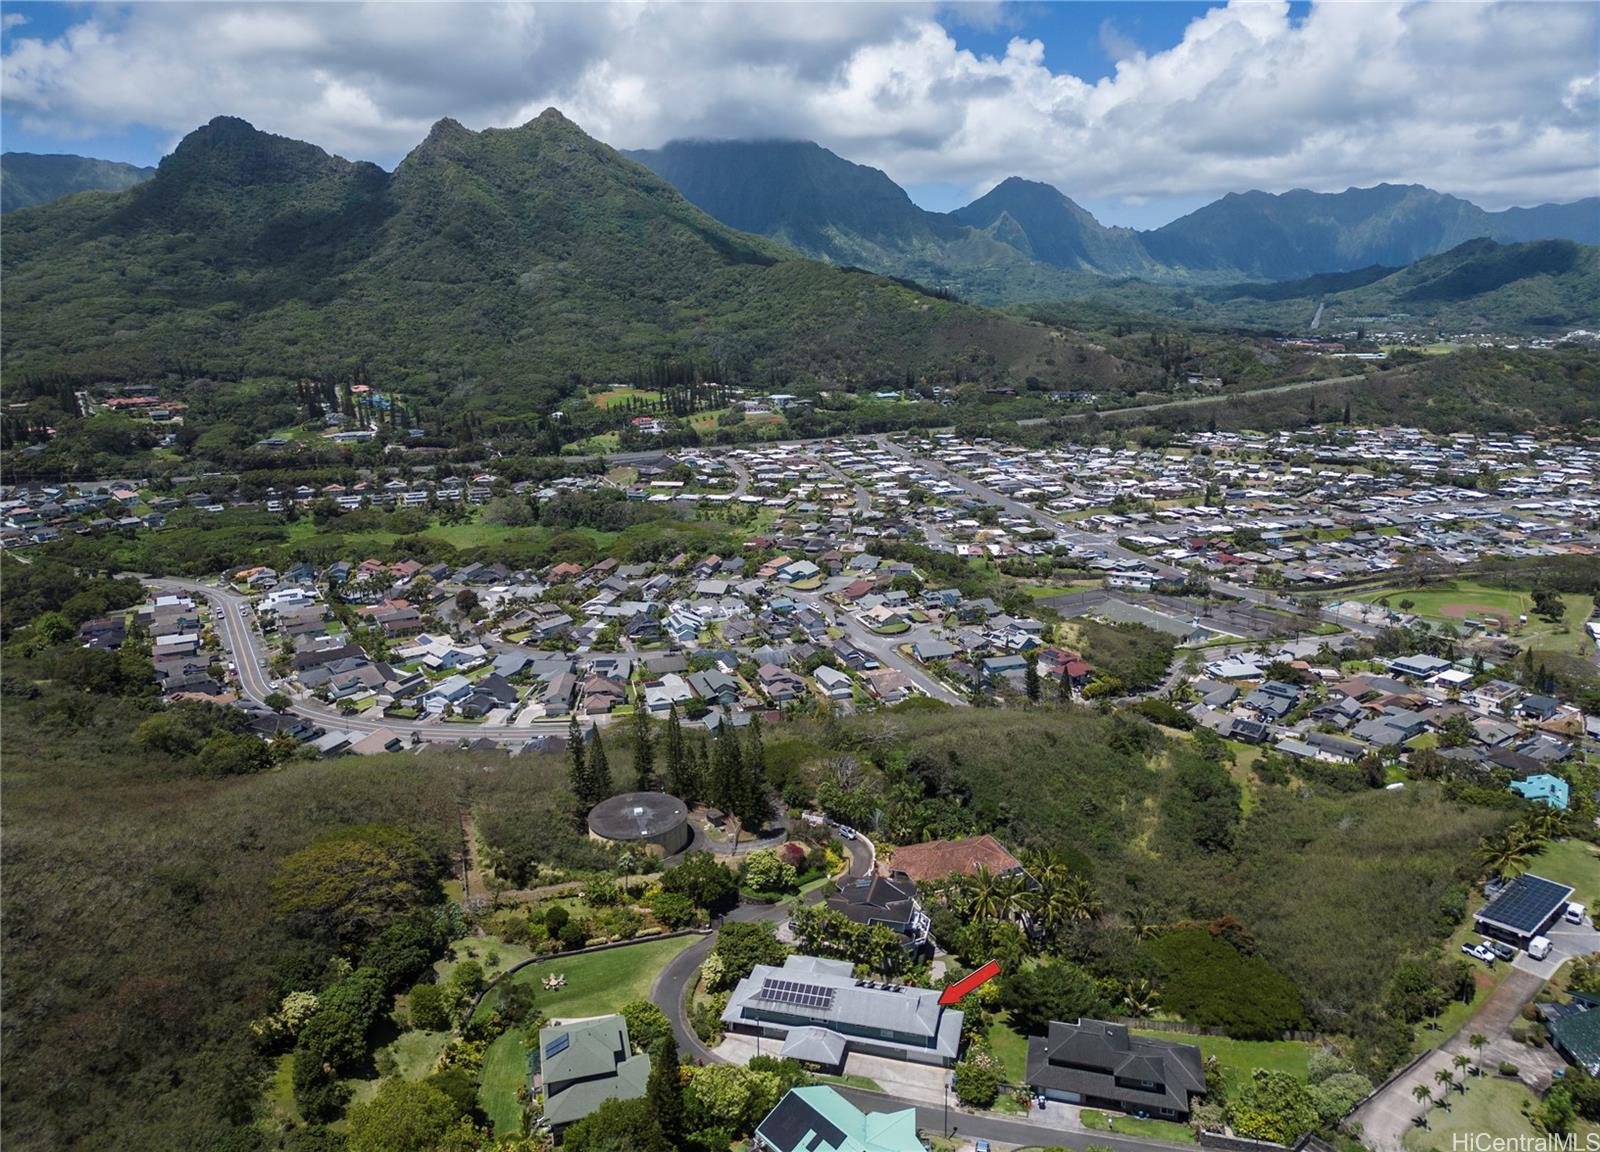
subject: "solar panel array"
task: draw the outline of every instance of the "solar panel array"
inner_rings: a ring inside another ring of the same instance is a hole
[[[1481,918],[1492,920],[1524,932],[1535,932],[1572,890],[1566,886],[1533,875],[1523,875],[1514,880],[1492,903],[1479,914]]]
[[[549,1059],[565,1051],[570,1043],[570,1033],[562,1033],[546,1045],[544,1055],[545,1059]]]
[[[764,980],[760,995],[762,999],[780,1003],[791,1004],[813,1009],[824,1010],[831,1008],[834,994],[833,988],[770,977]]]

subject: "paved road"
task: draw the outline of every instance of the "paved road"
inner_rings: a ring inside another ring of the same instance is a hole
[[[1075,412],[1044,420],[1049,423],[1087,419],[1091,416],[1105,417],[1226,403],[1262,396],[1298,391],[1316,387],[1354,383],[1366,379],[1362,374],[1304,381],[1231,393],[1220,393],[1147,405],[1139,405],[1110,409],[1102,409],[1095,412]]]
[[[236,664],[240,696],[262,705],[274,690],[265,663],[269,660],[257,632],[247,617],[248,598],[232,589],[174,578],[146,578],[146,583],[164,590],[202,597],[211,603],[219,640],[228,658]],[[534,735],[563,734],[568,730],[568,720],[535,720],[520,724],[514,729],[488,729],[477,725],[466,731],[441,724],[359,716],[345,716],[312,700],[294,701],[286,711],[332,729],[367,734],[382,730],[425,741],[454,744],[462,739],[487,738],[519,743]]]

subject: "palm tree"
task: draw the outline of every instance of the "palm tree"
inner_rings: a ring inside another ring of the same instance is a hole
[[[1473,1033],[1469,1039],[1469,1045],[1474,1049],[1477,1062],[1481,1068],[1482,1049],[1487,1045],[1487,1038],[1484,1034],[1478,1033]]]
[[[1459,1091],[1465,1093],[1465,1084],[1466,1070],[1472,1063],[1471,1059],[1464,1054],[1456,1054],[1452,1060],[1453,1068],[1460,1073],[1461,1078],[1457,1086]]]
[[[1023,876],[1017,873],[1013,873],[998,878],[997,884],[1001,917],[1016,920],[1033,911],[1037,901]]]
[[[1533,853],[1533,848],[1519,832],[1519,827],[1513,826],[1500,836],[1486,839],[1481,843],[1477,853],[1479,861],[1491,875],[1501,878],[1508,878],[1519,874],[1526,869]]]
[[[1140,978],[1125,982],[1122,991],[1122,1004],[1131,1016],[1144,1017],[1152,1014],[1159,1002],[1159,991],[1149,978]]]
[[[1127,926],[1137,939],[1142,940],[1151,939],[1161,932],[1162,926],[1155,918],[1152,910],[1146,905],[1140,904],[1129,910],[1125,915]]]
[[[1101,913],[1102,905],[1086,877],[1077,875],[1070,878],[1064,888],[1067,912],[1070,918],[1082,920],[1095,918]]]
[[[1454,1082],[1453,1074],[1450,1069],[1443,1068],[1436,1070],[1433,1081],[1441,1086],[1441,1106],[1448,1109],[1448,1093]]]
[[[966,895],[969,915],[976,921],[997,920],[1003,916],[1004,901],[1000,878],[995,876],[986,866],[980,864],[973,875],[966,880],[963,886]]]
[[[1526,840],[1541,843],[1564,834],[1566,830],[1566,813],[1559,809],[1545,805],[1528,814],[1522,822],[1522,826],[1526,831]]]
[[[1065,879],[1068,871],[1064,860],[1059,853],[1049,849],[1029,848],[1022,853],[1022,861],[1025,871],[1042,886],[1047,886]]]
[[[1432,1093],[1426,1084],[1418,1084],[1413,1088],[1412,1095],[1418,1102],[1424,1106],[1424,1111],[1417,1120],[1424,1128],[1428,1128],[1427,1111],[1432,1102]]]

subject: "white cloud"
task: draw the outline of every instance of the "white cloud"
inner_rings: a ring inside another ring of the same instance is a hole
[[[145,4],[98,8],[55,40],[13,31],[0,66],[0,95],[29,129],[66,135],[145,124],[176,136],[223,112],[351,156],[393,163],[446,114],[472,127],[518,123],[555,104],[593,134],[619,147],[654,146],[674,137],[798,136],[816,139],[847,157],[883,168],[902,183],[953,183],[979,190],[1012,173],[1049,181],[1079,199],[1195,197],[1250,187],[1335,189],[1382,180],[1422,182],[1490,206],[1568,199],[1600,192],[1596,6],[1589,4],[1321,3],[1297,21],[1282,0],[1212,9],[1191,23],[1176,46],[1142,54],[1108,21],[1098,39],[1117,60],[1115,74],[1093,83],[1048,68],[1040,42],[1014,37],[1000,56],[963,51],[950,30],[961,24],[1003,28],[1016,14],[1005,7],[925,4],[699,5],[328,4],[236,5]]]

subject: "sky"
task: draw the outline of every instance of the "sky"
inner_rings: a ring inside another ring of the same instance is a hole
[[[475,129],[520,124],[553,105],[593,135],[619,148],[655,147],[675,138],[805,138],[888,173],[927,209],[950,210],[1012,175],[1050,182],[1110,224],[1151,228],[1229,192],[1421,183],[1494,209],[1600,195],[1600,6],[1587,2],[1183,2],[695,4],[667,3],[459,3],[0,3],[0,137],[6,150],[74,153],[153,165],[190,130],[221,114],[391,168],[445,115]]]

